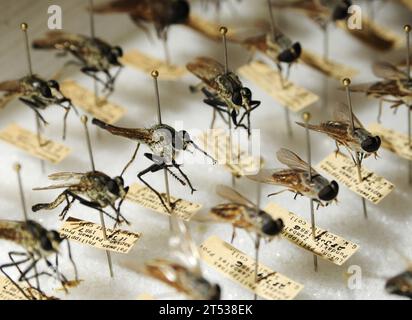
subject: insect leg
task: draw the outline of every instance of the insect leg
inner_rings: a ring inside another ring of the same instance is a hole
[[[67,190],[63,192],[52,202],[50,203],[43,203],[37,204],[32,206],[32,211],[35,212],[42,210],[51,210],[56,208],[65,200],[69,203],[67,196],[67,192],[69,192]],[[67,208],[66,212],[68,210]]]
[[[233,228],[232,231],[231,242],[230,242],[232,245],[236,236],[236,227],[234,226],[231,227]]]
[[[198,190],[194,189],[191,183],[191,182],[185,173],[180,169],[180,165],[178,165],[175,161],[174,159],[172,162],[173,166],[177,169],[186,181],[188,184],[191,190],[192,195],[195,191],[197,191]]]
[[[47,265],[53,272],[57,277],[57,280],[60,281],[61,284],[66,293],[68,292],[66,285],[68,281],[66,277],[61,273],[58,270],[57,265],[55,268],[53,265],[49,260],[45,258],[45,261]],[[52,275],[45,272],[41,273],[44,275],[49,275],[47,276],[53,277],[53,275]]]
[[[126,165],[122,171],[120,176],[122,177],[131,164],[133,163],[137,155],[138,151],[140,147],[140,143],[138,143],[136,148],[133,154],[131,159]]]
[[[267,197],[269,197],[277,195],[287,191],[291,191],[287,189],[283,189],[285,190],[281,190],[281,191],[269,194]]]
[[[99,70],[93,67],[83,67],[82,69],[81,67],[81,72],[91,77],[95,80],[101,84],[105,87],[107,86],[106,82],[99,78],[99,77],[95,74],[99,72]]]
[[[35,113],[43,123],[44,124],[48,124],[46,120],[43,117],[38,110],[39,109],[39,105],[34,101],[27,99],[23,98],[19,98],[20,101],[22,102],[34,111]]]

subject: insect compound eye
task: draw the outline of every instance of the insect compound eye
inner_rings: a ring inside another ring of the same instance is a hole
[[[332,18],[334,21],[346,19],[347,18],[349,14],[348,10],[351,5],[352,5],[352,1],[350,0],[345,0],[343,1],[335,7],[334,12],[333,10]]]
[[[252,96],[252,93],[250,89],[245,87],[243,88],[242,88],[240,92],[242,97],[246,98],[250,100]]]
[[[52,251],[53,249],[52,243],[48,237],[47,238],[47,234],[45,234],[41,236],[40,241],[42,249],[44,249],[46,251]]]
[[[297,60],[302,52],[300,43],[297,42],[293,44],[292,47],[281,52],[278,56],[278,60],[282,62],[289,63],[291,63]]]
[[[52,97],[52,93],[50,89],[47,85],[40,85],[40,87],[39,88],[42,95],[47,98],[51,98]]]
[[[283,230],[284,224],[282,219],[278,219],[274,220],[271,216],[267,215],[268,216],[265,216],[262,227],[262,232],[270,236],[274,236],[278,234]]]
[[[119,191],[120,192],[118,184],[113,180],[112,180],[107,183],[107,188],[111,194],[112,193],[114,195],[119,195]]]
[[[112,53],[117,57],[122,57],[123,55],[123,51],[121,47],[117,46],[112,49]]]
[[[242,103],[242,97],[240,93],[241,92],[235,91],[232,96],[232,101],[235,105],[239,105],[239,107]]]
[[[338,194],[339,190],[339,186],[336,181],[332,181],[329,185],[325,187],[320,191],[318,195],[319,199],[320,199],[324,201],[330,201],[334,199],[335,199]]]
[[[381,140],[379,136],[374,136],[376,137],[369,137],[364,140],[361,144],[362,149],[366,151],[367,152],[375,152],[379,149],[381,144]]]
[[[185,0],[179,0],[175,1],[172,1],[172,5],[169,14],[169,22],[172,23],[184,23],[188,19],[190,12],[190,7],[187,1]]]
[[[124,179],[121,177],[119,176],[114,179],[118,185],[123,186],[124,186]]]
[[[182,131],[179,131],[175,138],[174,147],[179,150],[185,150],[187,146],[188,143],[192,142],[192,141],[188,132],[184,130],[180,130]]]
[[[48,82],[48,86],[57,90],[60,91],[60,87],[58,82],[54,80],[49,80]]]

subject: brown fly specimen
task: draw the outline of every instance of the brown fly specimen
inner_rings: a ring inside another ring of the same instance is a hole
[[[374,136],[368,131],[364,127],[354,114],[353,117],[354,123],[354,127],[352,130],[351,117],[348,111],[348,107],[344,104],[340,103],[334,111],[334,116],[335,120],[323,122],[318,125],[307,125],[309,129],[315,131],[323,133],[334,139],[337,147],[336,152],[339,152],[339,146],[344,146],[352,157],[353,161],[356,163],[354,155],[351,153],[359,153],[360,157],[360,164],[363,159],[368,157],[373,154],[376,156],[381,144],[381,140],[379,136]],[[306,128],[306,124],[297,122],[297,124]]]
[[[253,101],[251,90],[243,85],[238,76],[233,72],[226,70],[224,66],[214,59],[206,57],[197,57],[194,61],[187,64],[187,69],[202,81],[199,85],[190,87],[191,91],[195,92],[200,90],[205,94],[206,98],[204,102],[209,105],[222,115],[222,113],[227,114],[231,117],[233,123],[236,127],[241,127],[247,130],[249,135],[251,130],[250,117],[250,113],[260,105],[260,101]],[[239,121],[238,118],[243,108],[244,111]],[[245,117],[247,118],[247,125],[242,123]]]
[[[73,266],[75,275],[75,282],[78,282],[77,269],[71,254],[70,245],[68,240],[61,237],[57,231],[44,229],[40,224],[30,220],[24,222],[20,221],[12,221],[0,220],[0,239],[10,241],[24,248],[26,252],[20,252],[12,251],[8,253],[11,263],[1,265],[0,270],[16,287],[27,299],[36,299],[31,290],[24,290],[3,270],[8,268],[15,267],[18,271],[20,275],[18,282],[25,281],[31,289],[37,290],[44,297],[44,293],[41,291],[39,277],[42,276],[55,277],[62,285],[67,292],[67,286],[70,282],[58,269],[59,265],[58,256],[61,243],[65,240],[67,241],[69,258]],[[37,270],[37,266],[40,261],[44,261],[53,274],[44,271],[39,273]],[[31,284],[30,279],[36,279],[36,288]],[[48,259],[55,254],[55,262],[54,264]],[[29,275],[31,271],[35,271],[33,275]],[[18,262],[15,258],[20,258]],[[22,268],[26,265],[25,269]]]
[[[104,86],[104,90],[109,94],[113,92],[115,81],[119,74],[123,66],[118,60],[123,54],[122,49],[118,46],[112,46],[100,39],[93,37],[88,37],[83,35],[73,34],[57,31],[52,31],[46,34],[45,38],[34,40],[32,45],[34,49],[53,50],[57,51],[59,56],[64,56],[70,54],[78,60],[69,63],[80,65],[82,72],[91,77]],[[118,67],[117,71],[113,76],[109,71],[111,67]],[[103,79],[98,76],[99,73],[103,73],[107,79]]]
[[[33,110],[38,118],[45,124],[48,124],[39,111],[47,108],[47,107],[55,104],[60,106],[65,109],[65,112],[63,124],[63,140],[66,135],[66,122],[69,111],[73,108],[77,114],[77,112],[70,99],[66,98],[61,92],[58,82],[54,80],[45,80],[36,75],[30,75],[20,79],[0,82],[0,91],[5,92],[3,97],[7,99],[17,97],[23,103]]]
[[[285,191],[290,191],[296,194],[295,199],[297,195],[302,195],[307,197],[318,203],[318,206],[324,206],[324,202],[328,205],[331,201],[335,200],[338,194],[339,187],[336,181],[329,182],[326,178],[319,174],[297,155],[289,150],[282,148],[277,153],[277,157],[280,162],[289,167],[289,169],[263,169],[256,175],[247,176],[251,179],[263,183],[283,186],[288,189],[268,195],[269,196],[273,196]]]
[[[141,144],[147,145],[153,153],[145,153],[144,156],[154,163],[146,169],[138,173],[137,177],[151,190],[156,194],[167,211],[171,211],[166,205],[162,195],[146,182],[142,177],[149,172],[154,173],[166,169],[169,173],[183,185],[188,185],[192,193],[197,190],[193,187],[188,177],[181,169],[181,164],[176,163],[177,152],[184,151],[189,151],[189,145],[200,151],[206,156],[212,159],[215,164],[217,162],[213,158],[194,143],[188,132],[183,130],[178,132],[173,128],[165,124],[159,124],[147,129],[143,128],[123,128],[110,125],[95,118],[92,121],[93,124],[109,132],[114,135],[123,137],[137,142],[138,146],[133,156],[128,165],[133,162],[135,158],[140,145]],[[169,169],[176,168],[183,178],[182,179]]]
[[[385,288],[388,293],[405,297],[412,299],[412,268],[409,269],[393,277],[386,281]]]
[[[53,202],[37,204],[32,207],[33,212],[44,210],[52,210],[56,208],[66,200],[66,205],[60,215],[63,220],[76,199],[83,205],[102,212],[107,216],[115,221],[115,227],[122,222],[129,223],[122,215],[120,210],[129,188],[124,186],[124,181],[122,177],[116,177],[113,179],[101,172],[97,171],[83,173],[78,173],[68,172],[49,175],[49,180],[60,181],[65,181],[64,183],[41,188],[36,188],[32,190],[44,190],[65,189]],[[107,207],[112,208],[117,215],[114,217],[101,209]],[[121,199],[116,209],[116,200]],[[81,195],[86,196],[89,200],[84,199]]]

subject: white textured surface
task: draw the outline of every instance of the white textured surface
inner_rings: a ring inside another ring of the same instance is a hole
[[[385,277],[400,273],[407,264],[397,252],[412,258],[411,243],[410,187],[407,183],[407,162],[382,149],[379,160],[367,159],[366,166],[385,177],[396,185],[396,190],[378,206],[368,204],[370,220],[365,221],[362,216],[360,199],[342,185],[339,196],[339,204],[319,210],[316,215],[318,225],[359,244],[362,248],[341,268],[320,259],[320,270],[316,275],[313,271],[311,254],[296,247],[285,240],[278,240],[263,246],[261,253],[262,263],[306,285],[298,299],[391,299],[383,290]],[[134,272],[135,268],[147,259],[167,256],[168,219],[126,201],[123,214],[133,223],[130,229],[142,232],[143,236],[128,256],[114,254],[115,280],[109,279],[103,251],[73,243],[74,254],[84,282],[67,296],[59,294],[62,298],[79,299],[135,299],[139,293],[166,294],[171,298],[175,297],[169,289]],[[60,4],[70,13],[63,18],[66,31],[87,32],[87,15],[82,11],[86,1],[36,1],[33,10],[20,11],[31,1],[1,1],[6,8],[1,23],[1,51],[0,60],[1,80],[20,77],[25,72],[20,33],[14,29],[23,19],[33,26],[31,39],[46,31],[46,9],[49,3]],[[31,188],[48,184],[47,177],[41,174],[38,161],[11,146],[0,142],[0,219],[18,219],[22,217],[15,174],[11,168],[14,161],[22,162],[27,205],[54,199],[58,192],[32,192]],[[284,122],[283,110],[262,91],[250,84],[255,98],[262,101],[261,107],[253,114],[252,121],[255,128],[261,129],[263,155],[269,167],[278,166],[274,154],[281,147],[286,147],[305,155],[304,130],[294,126],[294,139],[287,138]],[[149,126],[156,121],[152,82],[150,77],[127,67],[119,79],[113,100],[128,109],[128,116],[119,123],[125,126]],[[201,103],[201,95],[190,95],[188,85],[197,81],[189,75],[180,82],[161,82],[160,87],[164,121],[171,124],[181,120],[186,128],[208,128],[211,110]],[[163,57],[162,45],[156,41],[152,42],[124,16],[98,16],[97,21],[97,34],[112,42],[121,44],[126,49],[137,48],[158,57]],[[340,30],[332,30],[330,56],[362,70],[362,74],[352,82],[372,81],[370,66],[372,61],[384,57],[395,57],[395,53],[384,55],[369,49]],[[211,206],[222,202],[214,193],[216,183],[230,183],[230,177],[223,169],[214,167],[184,166],[198,191],[191,197],[187,190],[172,182],[172,193],[204,204],[204,213]],[[174,63],[183,64],[199,54],[222,59],[222,47],[181,26],[171,28],[170,37]],[[113,176],[118,174],[132,153],[134,146],[131,142],[102,133],[100,139],[92,134],[97,168]],[[73,148],[73,154],[58,166],[47,165],[47,173],[63,171],[86,171],[90,169],[81,125],[75,115],[71,114],[66,144]],[[311,22],[292,14],[282,15],[281,22],[287,34],[320,54],[322,46],[322,34]],[[245,0],[232,15],[225,5],[223,15],[230,25],[246,25],[252,16],[265,17],[266,11],[264,1]],[[398,30],[411,19],[412,14],[395,4],[387,4],[376,14],[380,24]],[[1,112],[0,129],[11,122],[16,122],[27,128],[35,129],[32,112],[15,101]],[[250,299],[252,295],[205,265],[204,271],[207,278],[222,285],[224,299]],[[292,80],[321,95],[322,91],[322,76],[302,64],[292,69]],[[377,102],[354,95],[353,104],[356,112],[365,124],[375,121],[377,113]],[[193,222],[192,229],[195,238],[198,243],[215,233],[226,240],[230,240],[231,228],[226,225],[213,225],[202,227]],[[284,193],[271,200],[309,219],[309,201],[301,197],[293,202],[293,195]],[[318,134],[312,134],[313,160],[317,162],[334,150],[333,142]],[[35,72],[51,75],[63,62],[55,62],[48,53],[34,53]],[[363,272],[363,285],[361,290],[347,290],[344,274],[351,264],[361,265]],[[406,133],[406,107],[395,116],[385,107],[383,122],[386,126]],[[51,124],[46,131],[48,136],[60,140],[62,115],[58,108],[50,108],[45,115]],[[49,228],[57,228],[61,223],[57,218],[59,209],[52,213],[30,214],[31,218],[39,221]],[[247,60],[247,53],[237,46],[230,45],[229,52],[231,69],[238,67]],[[136,173],[151,164],[140,156],[128,173],[126,180],[130,184],[136,181]],[[253,245],[246,233],[240,232],[234,245],[253,256]],[[76,204],[70,213],[74,216],[97,222],[97,214]],[[330,81],[330,110],[334,101],[344,101],[344,95],[336,90],[338,82]],[[253,197],[256,189],[253,183],[243,179],[238,184],[239,190]],[[328,117],[319,104],[310,108],[315,123]],[[0,263],[7,261],[7,251],[17,248],[8,243],[0,242]],[[149,179],[156,186],[163,188],[163,175],[159,173]],[[262,190],[262,206],[269,201],[263,196],[275,189],[265,185]],[[91,88],[91,80],[77,74],[76,79]],[[62,270],[69,270],[68,263]],[[75,3],[83,4],[76,8]]]

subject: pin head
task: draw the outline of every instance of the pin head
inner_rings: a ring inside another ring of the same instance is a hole
[[[158,78],[159,74],[160,73],[156,70],[154,70],[151,72],[151,76],[154,78]]]
[[[311,118],[311,114],[308,112],[304,112],[302,118],[303,116],[303,120],[306,122],[309,122]]]
[[[222,35],[226,35],[228,31],[227,27],[222,26],[219,30]]]
[[[404,26],[404,30],[407,34],[408,33],[411,31],[411,26],[407,24]]]
[[[351,80],[349,78],[345,78],[342,80],[342,84],[346,87],[347,87],[351,84]]]
[[[19,172],[21,170],[21,166],[20,163],[15,163],[13,166],[14,170],[17,172]]]
[[[81,117],[81,121],[84,125],[85,124],[88,122],[88,117],[86,115],[82,115]]]
[[[28,30],[28,24],[26,23],[21,23],[20,28],[22,28],[20,29],[24,31]]]

